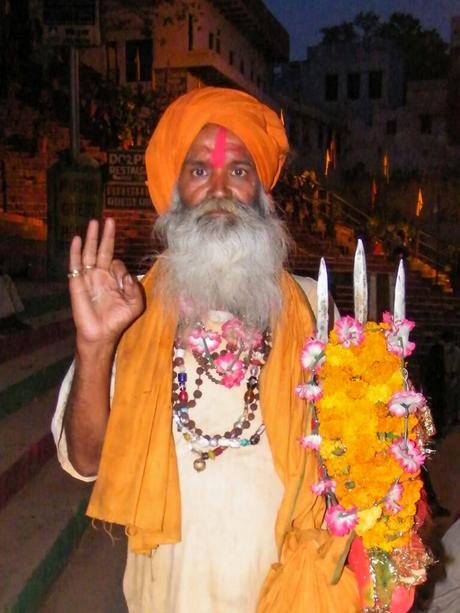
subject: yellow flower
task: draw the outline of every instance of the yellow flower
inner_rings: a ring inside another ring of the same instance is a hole
[[[362,511],[358,511],[358,523],[355,529],[356,533],[361,536],[373,527],[382,514],[382,508],[379,506],[375,506],[373,507]]]
[[[388,409],[388,403],[392,395],[403,388],[400,357],[388,352],[384,332],[388,324],[366,323],[364,340],[361,345],[345,348],[339,344],[334,330],[330,335],[330,341],[325,348],[326,360],[319,373],[319,381],[323,389],[323,396],[316,404],[320,432],[322,439],[319,451],[329,476],[336,480],[336,498],[346,508],[357,506],[359,521],[355,531],[362,536],[365,548],[378,547],[390,553],[394,548],[407,546],[414,528],[414,518],[422,484],[420,474],[406,474],[390,451],[392,442],[404,434],[404,418],[393,416]],[[402,495],[398,503],[402,508],[396,513],[389,512],[385,506],[385,498],[396,481],[402,485]],[[408,436],[415,441],[418,422],[417,413],[408,418]]]

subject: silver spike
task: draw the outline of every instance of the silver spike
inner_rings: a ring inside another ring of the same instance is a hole
[[[354,316],[360,323],[365,324],[367,320],[368,306],[368,294],[367,277],[366,262],[363,244],[360,238],[358,242],[354,260],[354,273],[353,277],[354,293]]]
[[[318,277],[317,290],[317,338],[325,343],[328,341],[328,317],[329,313],[328,308],[328,277],[326,264],[324,258],[321,258]]]
[[[405,319],[405,271],[404,266],[402,258],[399,264],[396,281],[395,290],[394,304],[393,315],[394,321],[401,321]]]

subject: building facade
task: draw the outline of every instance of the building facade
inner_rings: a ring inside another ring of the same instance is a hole
[[[364,171],[374,176],[397,173],[414,173],[423,176],[454,172],[460,162],[460,34],[460,19],[455,17],[452,21],[451,68],[447,79],[412,81],[406,80],[404,63],[401,53],[390,41],[376,40],[324,43],[308,48],[307,59],[295,68],[292,87],[301,101],[334,120],[336,131],[340,133],[340,149],[337,153],[337,171]],[[330,130],[325,140],[332,139]]]
[[[277,107],[267,92],[272,62],[289,60],[289,35],[260,0],[203,0],[199,3],[142,1],[134,3],[121,0],[102,0],[100,18],[102,45],[98,47],[83,50],[81,56],[83,61],[97,70],[101,75],[121,85],[138,83],[164,91],[172,98],[192,89],[206,85],[228,86],[244,90]]]

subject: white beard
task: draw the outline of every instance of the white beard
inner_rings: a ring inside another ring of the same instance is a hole
[[[161,257],[163,274],[158,293],[166,309],[180,307],[180,317],[183,323],[193,323],[205,317],[210,309],[228,311],[247,324],[262,329],[274,324],[282,305],[280,277],[287,254],[288,237],[284,225],[270,209],[269,197],[260,189],[260,196],[253,205],[245,205],[229,199],[210,199],[193,208],[187,208],[175,194],[172,208],[156,221],[155,230],[166,242],[168,249]]]

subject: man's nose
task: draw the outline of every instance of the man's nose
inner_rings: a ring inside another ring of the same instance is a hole
[[[215,198],[220,198],[227,197],[231,195],[231,191],[229,186],[227,174],[224,169],[216,168],[213,171],[210,183],[209,196]]]

